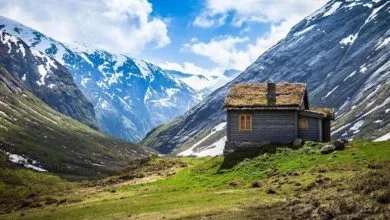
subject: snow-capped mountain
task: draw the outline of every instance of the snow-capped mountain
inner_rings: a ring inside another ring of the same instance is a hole
[[[37,96],[54,109],[94,128],[97,128],[97,123],[95,117],[95,113],[91,104],[77,87],[70,73],[62,65],[52,58],[39,51],[32,49],[24,42],[20,39],[6,32],[0,24],[0,64],[10,71],[13,77],[28,89],[32,93]]]
[[[207,76],[187,73],[179,72],[181,71],[171,70],[166,70],[164,71],[168,73],[175,77],[175,78],[180,80],[184,82],[197,92],[200,92],[201,96],[204,97],[208,95],[216,89],[224,85],[232,80],[236,77],[241,73],[241,71],[233,69],[228,69],[230,70],[226,70],[223,74],[219,75],[215,75]]]
[[[127,56],[110,52],[79,43],[65,44],[48,37],[39,32],[7,18],[0,17],[0,23],[7,32],[22,39],[32,48],[54,58],[68,69],[72,75],[77,85],[93,104],[99,126],[102,131],[125,140],[136,141],[141,140],[148,131],[159,124],[164,123],[185,112],[198,102],[200,98],[195,91],[186,84],[176,79],[157,66],[142,60],[134,59]]]
[[[177,152],[177,148],[185,149],[191,147],[190,143],[194,143],[195,138],[200,139],[207,129],[211,129],[225,120],[225,114],[222,109],[223,101],[231,83],[275,81],[304,82],[308,84],[309,97],[311,106],[329,106],[335,108],[337,115],[333,128],[333,138],[374,139],[387,135],[390,131],[390,1],[382,0],[332,0],[320,9],[300,22],[292,28],[286,37],[263,54],[241,74],[230,83],[209,95],[204,101],[170,124],[149,134],[142,143],[164,153]]]

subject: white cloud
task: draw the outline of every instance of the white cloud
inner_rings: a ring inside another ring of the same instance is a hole
[[[209,28],[210,27],[223,25],[227,17],[227,15],[223,14],[214,14],[209,11],[205,11],[200,14],[200,15],[196,17],[194,21],[194,25],[197,26],[205,28]]]
[[[225,25],[227,16],[232,14],[232,25],[236,26],[240,26],[244,23],[249,22],[278,22],[291,19],[298,17],[302,18],[310,13],[315,9],[318,8],[326,2],[326,0],[313,0],[309,1],[305,0],[288,0],[280,1],[258,0],[207,0],[206,6],[196,18],[193,23],[196,26],[207,28],[215,26]]]
[[[91,0],[74,0],[62,1],[42,0],[38,2],[34,0],[0,0],[1,7],[0,14],[13,19],[38,30],[58,40],[67,42],[76,41],[84,42],[90,44],[100,47],[125,53],[135,56],[141,53],[146,45],[152,45],[157,48],[163,47],[170,43],[170,39],[168,36],[167,21],[162,19],[151,16],[152,6],[147,0],[99,0],[95,1]]]
[[[162,62],[157,65],[164,69],[172,70],[176,70],[184,73],[188,73],[206,76],[216,76],[221,75],[224,71],[224,69],[216,67],[214,68],[204,68],[197,65],[191,62],[184,62],[182,65],[178,63],[172,62]]]
[[[326,0],[317,0],[313,1],[301,0],[271,1],[265,0],[208,0],[205,8],[196,18],[193,24],[200,27],[207,28],[222,25],[226,23],[226,17],[232,15],[231,23],[233,26],[240,27],[245,23],[265,23],[270,26],[270,30],[261,36],[258,37],[250,43],[247,37],[226,36],[214,38],[207,42],[191,42],[183,45],[182,51],[187,51],[207,58],[216,64],[220,68],[230,69],[230,68],[243,70],[256,60],[259,56],[286,36],[290,29],[298,22],[311,13],[325,4]],[[254,26],[249,27],[247,24],[241,31],[241,34],[254,28]]]
[[[233,69],[244,70],[252,63],[263,53],[287,35],[288,32],[294,23],[285,21],[277,25],[271,25],[270,31],[262,36],[258,37],[254,44],[247,44],[240,48],[243,48],[238,50],[238,46],[247,43],[248,39],[247,37],[239,38],[241,37],[225,36],[222,38],[216,38],[212,39],[208,42],[199,42],[199,41],[183,44],[182,53],[187,51],[207,58],[216,64],[219,69]]]
[[[237,49],[237,45],[245,43],[249,40],[247,37],[241,37],[223,36],[225,37],[214,38],[210,41],[206,43],[204,42],[193,42],[185,44],[182,49],[182,52],[190,51],[191,52],[198,55],[209,58],[210,60],[219,66],[224,68],[243,69],[249,65],[248,58],[248,54],[245,53],[245,51],[239,50]]]

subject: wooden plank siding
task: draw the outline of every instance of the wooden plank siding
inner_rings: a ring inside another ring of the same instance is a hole
[[[322,120],[318,118],[306,117],[300,116],[297,118],[304,118],[308,120],[308,125],[309,125],[307,130],[305,129],[298,129],[298,137],[303,139],[304,140],[309,140],[321,142],[322,140]]]
[[[245,111],[227,110],[227,122],[228,124],[227,129],[228,141],[249,141],[253,142],[260,141],[267,141],[275,143],[292,143],[297,136],[297,111],[283,111],[278,110],[262,111]],[[252,114],[252,131],[239,131],[239,114]]]

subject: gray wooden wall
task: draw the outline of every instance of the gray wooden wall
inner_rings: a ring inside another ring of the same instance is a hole
[[[269,141],[275,143],[292,143],[296,139],[297,135],[297,111],[280,111],[275,110],[271,111],[240,111],[228,110],[227,113],[227,135],[229,141]],[[252,114],[252,132],[240,132],[239,129],[239,113]]]
[[[309,124],[308,130],[298,130],[298,137],[303,139],[304,140],[309,140],[321,142],[322,140],[322,121],[321,119],[309,117],[299,116],[299,118],[304,118],[308,119],[308,126]]]

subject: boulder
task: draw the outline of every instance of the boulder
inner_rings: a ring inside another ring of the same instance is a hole
[[[345,146],[345,143],[343,141],[337,140],[338,141],[334,141],[333,145],[334,145],[336,150],[344,150]]]
[[[328,154],[334,151],[335,151],[336,147],[333,145],[327,145],[323,147],[320,149],[321,154]]]
[[[345,144],[347,144],[349,141],[346,139],[341,139],[341,141]]]
[[[293,143],[293,147],[301,147],[303,143],[303,140],[299,138],[295,139]]]

